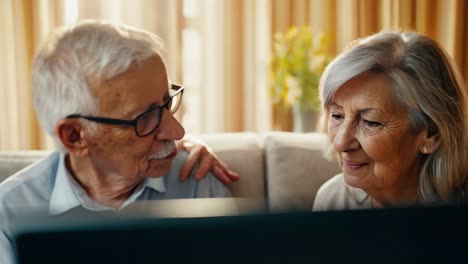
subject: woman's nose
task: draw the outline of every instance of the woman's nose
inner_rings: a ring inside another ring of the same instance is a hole
[[[353,124],[347,123],[343,123],[338,129],[338,130],[333,141],[334,146],[337,152],[345,152],[351,150],[353,150],[359,148],[359,143],[356,138],[356,128]]]

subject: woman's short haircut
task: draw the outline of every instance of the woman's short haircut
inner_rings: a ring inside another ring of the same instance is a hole
[[[162,42],[156,35],[124,25],[115,25],[104,21],[86,20],[69,27],[62,28],[53,34],[41,47],[35,57],[33,65],[33,101],[40,124],[54,140],[58,148],[64,149],[55,134],[54,129],[58,121],[71,114],[79,113],[85,115],[92,115],[97,113],[99,101],[93,97],[89,85],[89,81],[101,81],[108,80],[124,72],[134,63],[139,63],[146,59],[159,54],[162,49]],[[88,127],[93,128],[94,123],[84,121]]]
[[[349,48],[330,63],[323,74],[319,87],[322,106],[322,124],[324,131],[330,115],[328,108],[337,90],[350,80],[366,72],[373,72],[386,75],[391,82],[396,97],[407,109],[412,128],[418,131],[425,128],[432,133],[436,133],[440,136],[441,144],[436,151],[429,155],[424,155],[419,178],[419,196],[422,201],[448,201],[463,196],[467,172],[468,132],[467,94],[460,74],[454,63],[445,51],[433,40],[417,33],[382,32],[353,42]],[[328,153],[332,153],[331,143]]]

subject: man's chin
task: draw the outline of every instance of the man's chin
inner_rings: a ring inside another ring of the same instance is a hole
[[[160,178],[166,175],[164,174],[160,175],[146,175],[147,178],[152,178],[153,179]]]
[[[158,178],[163,176],[167,174],[170,170],[172,163],[171,161],[166,161],[162,162],[159,160],[153,160],[149,161],[149,167],[147,171],[146,172],[146,177],[153,178]]]

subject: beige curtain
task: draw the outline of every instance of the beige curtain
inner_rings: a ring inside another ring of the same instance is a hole
[[[256,103],[259,97],[255,88],[257,79],[256,65],[257,55],[256,49],[257,37],[256,26],[257,22],[256,13],[257,7],[255,1],[243,0],[224,0],[221,4],[224,20],[220,29],[221,48],[222,59],[217,62],[218,67],[222,67],[221,76],[225,76],[221,81],[221,87],[224,89],[222,95],[217,102],[219,104],[217,108],[222,110],[222,127],[215,132],[235,132],[248,130],[253,131],[257,130],[256,123],[258,119],[256,107]]]
[[[197,59],[195,68],[191,67],[199,76],[190,76],[185,80],[190,89],[184,100],[190,101],[184,121],[190,133],[192,129],[197,133],[252,131],[266,131],[271,129],[270,112],[270,105],[266,83],[266,69],[268,64],[270,31],[269,26],[269,0],[190,0],[198,6],[198,14],[188,20],[189,28],[200,34],[201,50],[196,50],[196,44],[193,50],[189,48],[188,53],[201,53],[196,55]]]
[[[254,0],[99,0],[2,0],[0,4],[0,116],[0,150],[39,149],[52,147],[50,140],[44,134],[37,123],[31,101],[30,77],[33,54],[38,45],[51,30],[70,21],[70,17],[66,17],[66,4],[75,3],[75,7],[69,9],[77,13],[74,19],[97,18],[120,22],[153,31],[165,40],[165,56],[171,80],[194,85],[187,87],[187,99],[195,100],[197,109],[187,109],[184,121],[196,128],[196,132],[214,132],[292,130],[291,113],[281,111],[272,105],[268,94],[267,81],[268,65],[271,48],[271,38],[275,31],[283,31],[292,25],[309,25],[316,31],[325,32],[331,41],[327,51],[333,56],[339,53],[354,39],[388,28],[400,28],[418,31],[431,37],[440,42],[454,58],[468,83],[468,31],[465,27],[468,23],[468,4],[463,0]],[[183,30],[189,26],[199,31],[201,38],[201,48],[193,67],[200,68],[199,76],[190,76],[184,69],[183,56],[193,53],[191,43],[182,43]],[[190,21],[183,14],[183,6],[190,2],[198,7],[198,18]],[[198,82],[193,82],[194,77],[199,78]],[[182,52],[183,44],[187,48]]]
[[[271,33],[285,30],[290,26],[308,24],[316,31],[321,31],[327,33],[331,41],[329,51],[330,55],[334,56],[343,51],[352,40],[377,32],[383,29],[400,29],[417,31],[434,39],[442,45],[454,59],[460,68],[466,83],[468,83],[468,52],[466,48],[468,44],[468,29],[464,26],[468,24],[468,4],[463,0],[331,0],[327,1],[317,0],[273,0],[271,10]],[[290,130],[292,123],[291,113],[283,113],[273,106],[273,127],[280,130]]]
[[[50,28],[61,24],[63,19],[60,11],[61,1],[5,0],[0,2],[0,53],[1,57],[0,72],[0,104],[1,108],[0,115],[0,150],[35,149],[51,148],[51,142],[38,125],[32,104],[31,86],[31,64],[35,50]]]

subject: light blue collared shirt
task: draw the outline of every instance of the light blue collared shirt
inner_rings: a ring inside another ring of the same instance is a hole
[[[179,181],[180,170],[187,157],[187,153],[180,151],[172,164],[170,172],[161,178],[146,178],[142,181],[119,209],[115,209],[98,203],[91,198],[81,186],[71,175],[65,165],[66,153],[54,152],[41,160],[14,174],[0,184],[0,263],[13,263],[12,250],[11,244],[12,240],[10,226],[12,218],[27,213],[35,212],[47,215],[59,215],[78,207],[93,211],[102,211],[111,210],[118,211],[137,201],[170,199],[187,198],[230,197],[230,190],[210,173],[200,181],[196,181],[192,175],[184,182]]]

